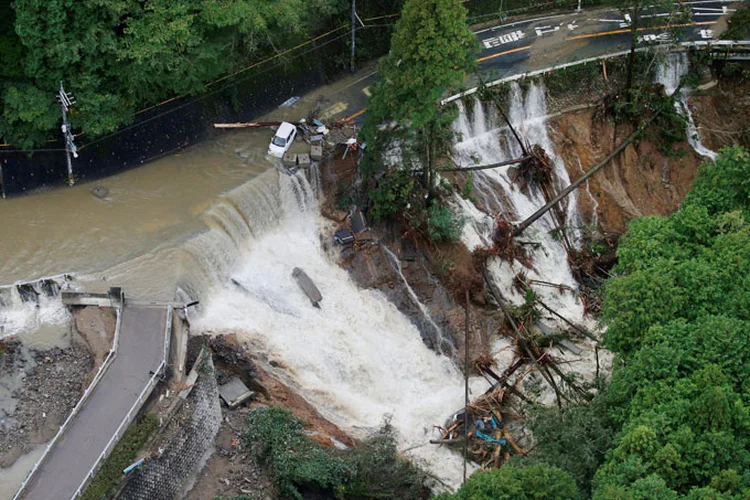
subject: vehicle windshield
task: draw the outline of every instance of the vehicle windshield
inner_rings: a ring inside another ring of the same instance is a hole
[[[279,147],[284,147],[286,144],[286,139],[282,137],[276,136],[274,136],[272,140],[272,144]]]

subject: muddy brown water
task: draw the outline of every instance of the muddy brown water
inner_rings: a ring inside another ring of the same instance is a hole
[[[75,274],[82,288],[91,292],[105,291],[109,286],[122,286],[128,296],[142,300],[172,300],[181,274],[185,272],[186,260],[180,246],[187,240],[208,229],[205,214],[223,193],[252,180],[269,169],[275,168],[277,162],[265,155],[274,131],[264,128],[220,131],[211,139],[143,166],[91,183],[56,189],[0,201],[0,286],[65,273]],[[362,93],[362,80],[372,73],[372,66],[330,85],[318,88],[305,96],[291,108],[279,108],[258,120],[263,121],[299,121],[315,107],[332,119],[338,119],[357,111],[345,102],[353,95]],[[0,469],[0,498],[10,498],[43,452],[42,444],[6,469]],[[40,325],[35,331],[24,332],[21,338],[30,345],[38,347],[69,344],[69,325]],[[109,193],[102,200],[91,193],[98,185],[107,189]],[[310,148],[303,141],[292,145],[292,152],[307,152]]]
[[[90,282],[96,277],[103,281],[110,281],[106,271],[124,262],[139,258],[145,260],[167,247],[173,247],[192,235],[206,229],[203,215],[221,193],[248,181],[275,165],[276,160],[267,157],[266,152],[273,130],[265,128],[217,131],[214,138],[143,166],[99,181],[0,201],[0,285],[63,273],[86,275]],[[344,79],[312,91],[290,108],[277,108],[259,121],[298,121],[316,107],[329,118],[341,118],[356,111],[344,102],[351,93],[361,92],[360,81],[373,71],[369,67]],[[117,277],[127,281],[116,283],[138,293],[140,299],[173,298],[176,264],[163,256],[155,266],[138,265],[149,269]],[[103,200],[90,192],[98,186],[106,188],[109,192]],[[298,142],[292,146],[292,152],[306,152],[307,144]]]

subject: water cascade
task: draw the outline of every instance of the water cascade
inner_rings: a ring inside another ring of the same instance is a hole
[[[667,94],[671,96],[677,89],[681,80],[687,73],[689,68],[687,54],[683,53],[669,53],[663,62],[658,65],[655,78],[656,82],[663,85]],[[686,128],[688,142],[698,154],[711,160],[716,160],[716,153],[703,145],[701,141],[700,135],[694,122],[693,116],[688,103],[688,90],[685,88],[680,88],[679,100],[675,100],[675,108],[679,114],[685,117],[687,123]]]
[[[444,448],[427,444],[436,435],[432,425],[442,424],[448,412],[463,405],[462,376],[450,360],[426,348],[419,331],[380,291],[360,290],[321,241],[320,233],[329,234],[332,227],[319,214],[314,190],[301,173],[291,176],[272,171],[227,194],[211,211],[211,230],[190,242],[186,249],[197,271],[195,279],[184,283],[183,291],[201,299],[202,309],[191,319],[194,333],[235,333],[240,340],[255,347],[265,369],[295,389],[332,422],[355,437],[363,437],[383,423],[383,417],[390,414],[402,448],[422,462],[448,486],[460,484],[461,458]],[[321,309],[313,308],[292,276],[293,267],[301,267],[322,291]]]
[[[543,281],[562,285],[565,290],[561,293],[550,287],[540,287],[534,290],[545,303],[571,320],[583,323],[583,305],[577,295],[578,286],[571,272],[566,249],[558,234],[552,212],[548,213],[529,228],[519,240],[531,243],[525,247],[532,263],[531,269],[518,261],[510,263],[495,258],[488,263],[490,273],[507,300],[515,304],[523,304],[524,296],[512,286],[517,273],[524,273],[528,280]],[[499,124],[494,107],[474,100],[471,117],[464,105],[459,102],[459,117],[454,123],[454,129],[460,136],[454,147],[454,155],[461,165],[497,163],[520,157],[522,152],[509,129]],[[554,165],[554,190],[559,191],[570,183],[570,178],[562,160],[555,152],[547,130],[545,89],[542,84],[532,82],[525,96],[518,84],[512,83],[510,90],[509,119],[513,125],[530,143],[542,146]],[[520,222],[546,203],[540,189],[532,188],[528,194],[523,192],[514,184],[508,166],[475,172],[474,185],[488,212],[499,213],[510,222]],[[471,203],[465,201],[458,203],[473,229],[464,232],[464,241],[470,249],[476,248],[480,241],[489,241],[491,227],[487,216],[466,205]],[[578,212],[575,191],[562,204],[569,241],[576,247],[580,246],[582,220]]]
[[[58,277],[44,278],[31,282],[0,287],[0,338],[14,336],[20,336],[31,346],[42,348],[57,345],[63,335],[67,332],[70,316],[68,310],[61,302],[60,291],[71,287],[72,283],[67,275]]]
[[[391,266],[401,280],[410,298],[419,309],[423,316],[425,321],[430,327],[435,334],[435,344],[441,355],[450,355],[455,348],[451,339],[445,336],[441,328],[435,323],[426,306],[422,303],[404,275],[400,260],[385,244],[381,244],[381,247],[388,259]]]

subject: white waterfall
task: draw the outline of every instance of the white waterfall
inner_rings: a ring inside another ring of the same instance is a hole
[[[426,306],[421,301],[413,289],[404,275],[401,263],[399,259],[385,244],[381,244],[381,248],[387,256],[391,266],[401,280],[408,293],[410,298],[419,309],[427,323],[435,333],[436,337],[436,345],[439,353],[444,355],[447,354],[443,349],[444,344],[452,347],[452,341],[450,337],[446,337],[443,331],[435,322]]]
[[[539,287],[534,290],[545,303],[571,320],[583,322],[583,305],[577,295],[578,285],[572,275],[566,251],[556,231],[552,213],[549,212],[527,230],[519,240],[532,243],[525,247],[533,264],[530,269],[518,260],[510,263],[495,259],[488,266],[493,278],[507,300],[520,305],[523,301],[523,295],[512,288],[512,283],[517,273],[523,272],[528,279],[543,281],[564,285],[568,291],[559,292],[549,287]],[[498,127],[495,108],[488,106],[486,111],[482,102],[474,101],[471,118],[463,105],[459,103],[459,116],[453,127],[461,137],[454,147],[454,153],[461,165],[497,163],[522,156],[522,152],[508,127]],[[525,96],[515,82],[510,89],[509,118],[514,127],[532,144],[538,144],[544,148],[554,166],[555,189],[559,191],[571,182],[562,160],[555,152],[547,130],[545,88],[540,84],[531,84]],[[506,167],[475,172],[475,187],[491,211],[498,211],[510,222],[520,222],[545,204],[544,197],[538,189],[526,194],[513,184]],[[475,248],[477,240],[488,241],[488,226],[485,218],[477,215],[475,211],[459,203],[466,218],[474,227],[463,240]],[[563,204],[570,241],[579,246],[581,221],[577,207],[577,193],[573,192]]]
[[[292,386],[328,419],[355,437],[363,437],[382,423],[384,416],[391,415],[403,449],[423,463],[440,480],[454,487],[460,484],[461,458],[449,450],[427,443],[436,436],[433,426],[442,424],[450,412],[463,406],[462,376],[450,360],[431,351],[423,343],[418,329],[377,290],[360,290],[322,245],[320,233],[331,234],[329,224],[320,217],[313,191],[301,175],[287,176],[273,171],[228,195],[212,212],[212,230],[191,242],[188,251],[200,277],[187,287],[200,291],[202,309],[192,321],[194,333],[236,333],[241,341],[253,345],[265,368]],[[313,307],[292,276],[293,267],[303,268],[322,292],[321,310]],[[213,284],[203,282],[204,276],[209,277]]]
[[[0,287],[0,340],[4,337],[17,336],[23,339],[29,346],[43,348],[58,345],[69,329],[70,315],[67,308],[63,305],[59,293],[61,285],[67,287],[71,285],[61,277],[59,278],[47,278],[25,284],[4,286]]]
[[[689,68],[687,55],[684,53],[669,53],[663,61],[657,66],[655,81],[663,85],[667,94],[671,96],[677,89],[683,76],[687,74]],[[698,154],[711,160],[715,160],[717,154],[703,145],[692,115],[688,102],[688,90],[682,87],[680,90],[679,100],[675,100],[675,108],[679,114],[685,117],[687,123],[686,127],[687,138],[689,143]]]

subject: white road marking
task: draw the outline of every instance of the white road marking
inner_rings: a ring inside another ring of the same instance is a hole
[[[485,39],[482,42],[487,49],[493,48],[498,46],[517,41],[521,40],[526,37],[523,31],[518,30],[513,32],[498,36]]]
[[[700,29],[700,34],[701,38],[706,39],[712,39],[713,37],[713,30],[709,29],[702,29],[701,31]]]
[[[545,26],[541,27],[536,27],[535,29],[537,36],[542,36],[545,34],[555,32],[559,30],[560,26],[554,26],[556,27],[548,26]]]

